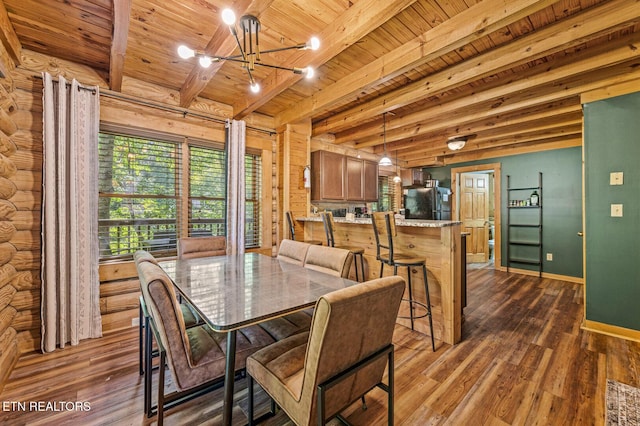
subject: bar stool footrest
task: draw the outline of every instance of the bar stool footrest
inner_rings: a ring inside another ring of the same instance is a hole
[[[425,313],[424,314],[416,315],[414,313],[413,318],[414,320],[420,318],[431,316],[431,313],[427,305],[424,303],[414,300],[404,298],[400,301],[409,303],[412,305],[417,305],[425,309]],[[409,316],[404,316],[398,315],[398,318],[405,319],[411,319],[411,317]],[[413,306],[409,308],[411,309]]]

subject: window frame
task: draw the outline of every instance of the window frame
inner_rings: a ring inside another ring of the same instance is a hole
[[[106,133],[141,139],[154,140],[160,142],[175,143],[178,153],[176,163],[176,216],[174,220],[176,231],[176,238],[189,235],[192,224],[192,220],[190,210],[192,198],[189,191],[191,171],[189,161],[190,147],[225,151],[225,143],[204,140],[151,131],[108,125],[101,125],[100,134]],[[258,205],[253,214],[255,219],[254,236],[257,232],[257,238],[252,238],[252,243],[248,244],[245,236],[245,250],[259,249],[266,237],[264,223],[264,197],[263,190],[265,154],[265,150],[253,149],[247,147],[245,154],[245,163],[248,157],[256,159],[260,166],[253,175],[260,186],[254,191],[247,191],[247,195],[253,196],[251,202]],[[104,262],[124,260],[130,260],[136,250],[131,248],[129,253],[106,256],[101,255],[99,261]],[[155,254],[171,256],[176,254],[175,248],[161,252],[151,251]],[[226,233],[226,178],[224,182],[225,190],[224,228]],[[225,153],[225,179],[226,177],[226,151]],[[102,194],[98,194],[99,199],[104,198]]]

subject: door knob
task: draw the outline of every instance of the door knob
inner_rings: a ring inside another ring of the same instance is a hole
[[[578,236],[583,237],[584,233],[581,231],[577,233]]]

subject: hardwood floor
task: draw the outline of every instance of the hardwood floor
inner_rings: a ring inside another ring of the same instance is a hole
[[[604,423],[606,378],[610,378],[640,388],[640,343],[594,334],[580,329],[583,312],[583,287],[573,283],[505,273],[488,268],[472,269],[468,273],[468,297],[462,342],[454,347],[437,342],[437,351],[432,353],[429,339],[401,326],[395,328],[395,423],[401,425],[453,424],[538,425],[598,425]],[[30,355],[22,357],[0,396],[0,423],[21,424],[150,424],[156,421],[143,416],[142,382],[138,372],[137,329],[130,329],[50,355]],[[217,391],[164,413],[166,424],[215,425],[221,422],[221,393]],[[354,425],[386,425],[385,393],[375,388],[367,397],[368,410],[363,411],[357,402],[344,412]],[[54,401],[89,402],[89,411],[21,411],[10,402]],[[234,423],[244,424],[246,419],[239,405],[245,405],[246,390],[242,381],[238,382]],[[270,426],[291,424],[281,413],[263,424]]]

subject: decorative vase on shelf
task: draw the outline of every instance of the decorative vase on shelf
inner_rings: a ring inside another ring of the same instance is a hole
[[[537,192],[537,191],[534,190],[530,197],[530,202],[531,206],[538,206],[539,200],[539,196]]]

